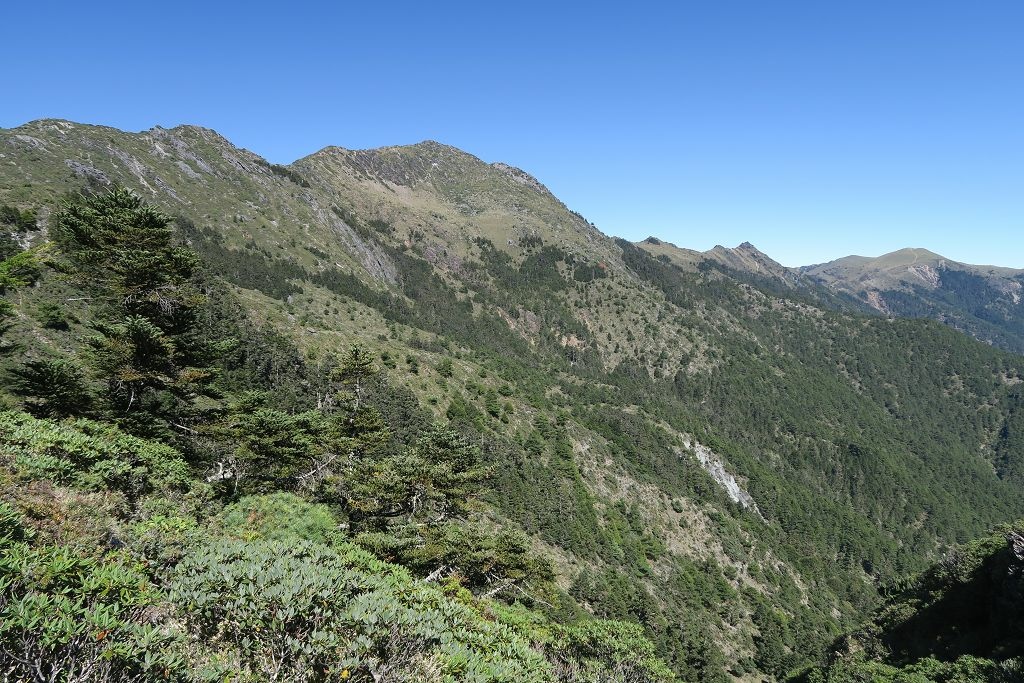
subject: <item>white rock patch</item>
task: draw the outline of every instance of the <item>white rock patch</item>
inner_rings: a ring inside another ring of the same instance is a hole
[[[720,458],[709,448],[694,440],[683,441],[686,447],[694,453],[701,465],[718,485],[722,487],[732,501],[737,503],[745,509],[749,509],[755,512],[759,517],[763,518],[753,498],[739,484],[734,476],[726,470]]]

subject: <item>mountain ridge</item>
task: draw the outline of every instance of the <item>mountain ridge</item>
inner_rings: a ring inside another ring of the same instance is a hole
[[[875,257],[850,256],[822,264],[803,267],[798,270],[825,287],[860,299],[883,315],[926,317],[936,319],[979,339],[1024,354],[1024,306],[1021,301],[1024,290],[1024,269],[962,263],[921,248],[906,248]]]
[[[947,265],[990,275],[1013,276],[1024,274],[1024,268],[1016,268],[1008,266],[973,264],[955,260],[921,247],[905,247],[873,257],[857,255],[850,255],[822,263],[796,267],[803,272],[814,272],[848,264],[863,267],[867,266],[882,269],[909,267],[919,263]]]
[[[797,266],[783,266],[768,255],[755,247],[750,241],[745,241],[733,248],[717,245],[704,252],[679,246],[668,240],[653,235],[641,241],[654,240],[683,251],[707,256],[740,252],[744,250],[755,252],[759,257],[769,260],[777,267],[786,270],[807,272],[846,262],[869,263],[879,263],[895,260],[897,266],[902,259],[892,258],[905,254],[915,255],[919,261],[922,255],[928,260],[934,260],[991,274],[1004,274],[1015,275],[1024,274],[1024,268],[1009,266],[967,263],[938,254],[924,247],[905,247],[873,257],[852,254],[819,263]],[[550,190],[533,175],[522,169],[502,161],[487,162],[472,153],[452,145],[428,138],[414,143],[363,148],[349,148],[334,144],[329,144],[311,153],[284,164],[288,168],[320,155],[335,153],[379,156],[386,153],[405,153],[422,150],[433,152],[439,151],[469,159],[507,172],[511,175],[525,177],[531,185],[549,194]],[[83,123],[59,118],[40,118],[3,130],[13,133],[45,125],[57,127],[87,127],[122,133],[122,129],[102,124]],[[137,131],[139,135],[157,132],[194,131],[206,136],[213,135],[220,141],[231,144],[229,140],[213,128],[195,124],[182,123],[167,127],[159,124]],[[238,148],[255,155],[260,156],[257,152],[243,148]]]
[[[1023,513],[1016,487],[1024,471],[1016,446],[1021,416],[1021,358],[989,348],[934,322],[865,316],[802,274],[781,270],[793,287],[774,278],[775,263],[747,243],[698,258],[663,244],[635,244],[603,234],[549,193],[510,176],[506,169],[438,147],[398,148],[378,156],[331,152],[281,167],[198,128],[125,133],[110,129],[42,125],[32,143],[0,130],[0,203],[39,211],[35,243],[45,239],[50,211],[69,195],[123,184],[175,219],[175,236],[198,253],[213,280],[240,303],[246,323],[283,341],[279,362],[260,357],[259,372],[281,404],[293,410],[302,386],[283,386],[274,379],[308,362],[303,381],[315,386],[326,358],[359,344],[405,394],[404,403],[380,404],[388,419],[401,426],[411,403],[480,443],[496,475],[489,511],[499,523],[519,524],[556,559],[556,580],[580,611],[638,621],[684,680],[765,680],[811,659],[829,635],[856,624],[876,602],[876,584],[934,559],[949,545]],[[19,292],[13,334],[33,359],[82,348],[87,307],[53,275]],[[55,304],[67,324],[53,326],[48,304]]]
[[[885,316],[921,317],[935,319],[977,339],[1019,353],[1024,353],[1024,269],[960,263],[923,248],[908,247],[874,257],[852,255],[824,263],[793,268],[781,265],[748,242],[729,248],[718,245],[704,252],[685,248],[652,236],[635,244],[648,252],[692,271],[712,264],[765,285],[765,279],[785,291],[800,293],[826,305],[872,311]]]

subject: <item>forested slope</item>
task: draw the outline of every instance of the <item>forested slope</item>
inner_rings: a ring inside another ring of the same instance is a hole
[[[922,573],[888,587],[886,600],[865,626],[835,641],[824,663],[801,673],[792,680],[805,682],[830,681],[838,683],[849,681],[987,681],[1014,683],[1024,679],[1024,627],[1019,616],[1024,605],[1024,527],[1020,523],[1000,527],[996,533],[956,548]]]
[[[859,622],[878,601],[877,585],[924,566],[946,548],[1024,514],[1020,491],[1021,357],[989,348],[937,323],[872,317],[810,285],[798,293],[714,262],[692,269],[603,235],[526,173],[434,143],[358,152],[330,148],[288,167],[273,166],[206,130],[185,127],[134,134],[61,122],[39,122],[1,134],[0,202],[11,207],[9,255],[32,244],[38,267],[5,293],[12,313],[7,334],[8,406],[52,420],[83,415],[174,447],[217,506],[238,504],[241,497],[283,491],[322,506],[345,528],[338,543],[353,543],[424,578],[454,581],[479,595],[525,604],[557,623],[576,624],[586,614],[641,623],[659,654],[682,680],[773,679],[816,658],[835,635]],[[158,330],[190,340],[156,374],[110,380],[128,340],[151,339],[141,320],[112,319],[86,270],[105,266],[55,226],[62,199],[82,189],[102,193],[112,184],[125,185],[170,216],[174,248],[187,255],[176,267],[190,303],[188,324],[163,320],[165,306],[117,314],[161,320]],[[371,481],[419,481],[403,494],[361,489],[332,454],[356,452]],[[427,532],[414,531],[424,494],[444,523]],[[336,425],[352,405],[373,408],[365,424]],[[160,392],[133,396],[131,381],[156,382]]]

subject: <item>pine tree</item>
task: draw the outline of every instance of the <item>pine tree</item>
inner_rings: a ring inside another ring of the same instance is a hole
[[[338,418],[315,410],[292,414],[266,407],[265,396],[257,392],[249,392],[235,398],[222,418],[202,428],[203,434],[211,440],[210,450],[217,455],[212,459],[210,481],[217,481],[226,486],[229,495],[277,490],[291,490],[318,491],[335,472],[346,470],[358,443],[345,435]]]
[[[192,325],[196,309],[203,299],[193,279],[198,266],[198,258],[191,250],[174,244],[171,219],[145,204],[138,196],[126,189],[116,189],[104,195],[79,199],[66,203],[54,216],[52,222],[53,235],[68,261],[72,278],[117,316],[142,316],[168,334],[184,333]]]
[[[348,503],[356,518],[369,527],[386,528],[392,519],[404,524],[433,525],[465,516],[482,493],[482,485],[491,473],[479,464],[479,449],[450,427],[434,426],[425,432],[415,445],[400,453],[358,463],[347,484]]]
[[[361,346],[353,345],[341,363],[331,371],[331,380],[335,389],[335,403],[349,412],[351,421],[365,408],[365,401],[369,383],[378,376],[378,371],[373,362],[372,355]]]
[[[77,198],[64,204],[52,219],[53,235],[65,259],[63,267],[69,278],[92,296],[90,325],[98,332],[89,342],[91,373],[106,386],[106,407],[123,426],[138,433],[156,435],[170,428],[187,431],[194,410],[192,400],[205,391],[213,377],[208,350],[196,340],[196,315],[204,300],[196,284],[197,257],[193,252],[174,243],[171,219],[145,204],[136,194],[120,188],[99,196]]]
[[[92,399],[82,369],[72,359],[62,358],[29,361],[11,371],[12,379],[11,387],[15,393],[26,398],[26,408],[33,414],[40,417],[65,417],[85,414],[89,412]]]

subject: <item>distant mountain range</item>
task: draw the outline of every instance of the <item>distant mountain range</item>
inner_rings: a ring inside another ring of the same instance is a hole
[[[922,248],[906,248],[876,257],[849,256],[822,264],[791,268],[779,264],[747,241],[734,248],[719,246],[703,252],[678,247],[651,236],[638,245],[652,254],[686,268],[710,267],[721,268],[755,279],[773,281],[793,290],[802,290],[818,300],[841,301],[852,308],[893,317],[914,317],[935,319],[987,343],[1019,353],[1024,353],[1024,269],[961,263]],[[826,290],[835,297],[815,290],[817,286]]]
[[[934,318],[988,343],[1020,353],[1024,352],[1024,304],[1022,300],[1024,285],[1024,270],[961,263],[921,248],[906,248],[875,258],[850,256],[823,264],[804,267],[799,270],[828,288],[855,296],[883,314],[894,316]]]

